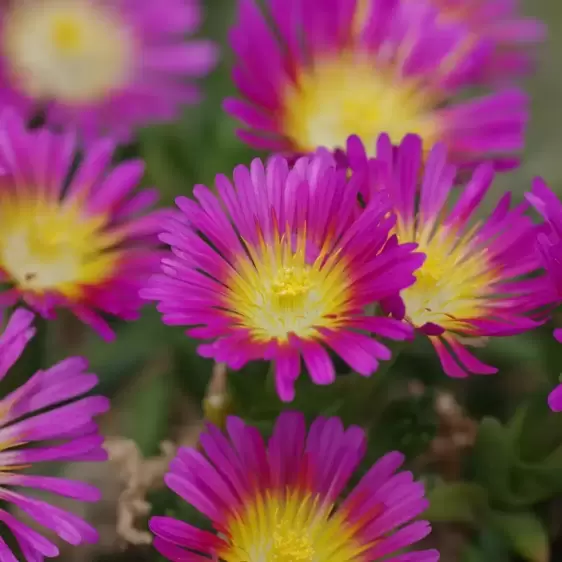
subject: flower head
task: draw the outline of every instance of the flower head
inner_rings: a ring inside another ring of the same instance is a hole
[[[134,127],[156,120],[166,120],[174,117],[182,104],[195,102],[199,96],[197,88],[184,79],[205,74],[214,66],[216,54],[214,45],[207,41],[186,41],[184,36],[197,30],[200,20],[199,1],[169,0],[27,0],[22,2],[4,2],[0,12],[0,99],[3,104],[13,105],[29,118],[41,110],[49,124],[77,129],[85,143],[107,135],[126,141]]]
[[[15,506],[36,523],[52,531],[63,540],[73,545],[97,542],[97,532],[82,519],[46,502],[24,495],[22,488],[52,492],[58,495],[86,502],[97,501],[100,497],[98,490],[86,484],[58,477],[33,475],[20,471],[37,463],[53,461],[101,461],[107,458],[102,446],[103,438],[99,435],[93,417],[108,410],[108,401],[101,396],[79,397],[96,386],[98,378],[86,372],[86,361],[80,358],[69,358],[44,371],[39,371],[21,386],[0,400],[0,500]],[[0,380],[4,376],[21,354],[27,343],[33,336],[34,330],[31,326],[33,314],[20,308],[13,314],[0,338]],[[60,553],[54,544],[4,509],[0,509],[0,520],[13,534],[25,559],[30,562],[55,557]],[[0,559],[4,562],[18,562],[9,546],[0,537]],[[43,446],[33,446],[40,442],[45,442]]]
[[[545,230],[539,233],[537,240],[538,250],[556,296],[556,303],[560,304],[562,300],[562,204],[558,198],[548,187],[542,179],[538,178],[534,180],[532,192],[525,195],[527,199],[536,208],[546,221]],[[553,411],[562,411],[562,383],[550,394],[549,404]],[[562,343],[562,328],[554,330],[554,337]]]
[[[441,18],[446,21],[452,21],[465,25],[469,32],[466,39],[468,43],[485,39],[489,41],[493,47],[485,63],[481,65],[481,79],[488,80],[508,79],[527,72],[533,67],[533,47],[544,39],[546,32],[544,24],[536,19],[520,17],[518,2],[514,0],[425,0],[438,9]],[[418,3],[420,0],[408,0],[412,3]],[[370,0],[358,0],[366,3]]]
[[[234,417],[227,420],[227,436],[211,425],[199,440],[204,453],[189,448],[181,448],[165,480],[170,488],[210,519],[219,535],[200,530],[180,521],[167,517],[152,517],[150,527],[156,536],[154,546],[169,560],[175,561],[195,559],[195,551],[225,562],[303,562],[313,560],[320,562],[374,562],[380,560],[391,562],[435,562],[440,558],[436,550],[419,551],[393,557],[393,553],[417,542],[430,533],[430,525],[424,521],[411,522],[428,507],[422,484],[413,481],[411,472],[397,472],[403,461],[402,454],[395,452],[385,455],[366,473],[356,487],[345,498],[339,498],[365,454],[365,436],[363,430],[355,426],[344,429],[338,418],[316,418],[307,434],[304,418],[300,413],[288,412],[278,418],[271,438],[266,446],[257,430]]]
[[[472,220],[492,182],[494,174],[490,164],[482,164],[476,170],[454,205],[448,206],[449,193],[457,170],[447,162],[444,146],[439,145],[432,149],[422,172],[422,142],[417,136],[407,136],[395,153],[388,136],[381,136],[378,145],[379,178],[397,216],[396,234],[400,242],[417,242],[427,258],[416,274],[416,282],[401,293],[400,298],[386,304],[386,308],[428,335],[440,358],[445,372],[451,377],[464,377],[469,372],[481,374],[495,373],[496,369],[480,362],[461,343],[483,337],[514,335],[537,327],[541,322],[538,312],[540,308],[552,302],[553,296],[546,277],[541,274],[540,262],[534,248],[537,231],[530,218],[524,214],[528,205],[522,204],[510,209],[510,192],[503,196],[486,221]]]
[[[157,197],[155,190],[148,190],[130,195],[140,182],[144,167],[141,161],[124,162],[108,172],[113,150],[112,143],[99,142],[87,152],[76,170],[72,171],[75,155],[75,144],[73,135],[56,135],[44,130],[25,130],[20,119],[11,112],[1,118],[0,167],[4,168],[0,180],[0,275],[3,282],[12,286],[0,294],[0,305],[11,306],[21,298],[45,317],[51,317],[57,307],[66,307],[109,339],[114,334],[100,313],[131,320],[135,318],[142,303],[137,292],[158,265],[160,257],[155,250],[158,242],[155,234],[158,223],[157,214],[143,214]]]
[[[285,159],[276,156],[265,166],[256,159],[249,169],[239,165],[234,172],[234,182],[219,174],[216,179],[217,197],[205,186],[196,186],[193,192],[197,202],[181,197],[176,200],[186,221],[169,220],[160,239],[172,247],[173,254],[162,262],[162,271],[141,294],[157,302],[167,324],[198,326],[187,332],[190,336],[212,340],[198,348],[201,354],[238,370],[250,360],[265,359],[275,362],[277,390],[283,400],[292,400],[302,357],[312,379],[319,385],[334,381],[335,371],[326,347],[336,352],[357,372],[367,376],[377,369],[378,360],[390,358],[389,349],[362,332],[368,332],[395,339],[403,339],[411,335],[409,326],[391,319],[368,316],[364,307],[393,295],[414,281],[413,271],[422,264],[423,256],[412,252],[416,244],[399,245],[386,239],[394,223],[386,205],[374,200],[363,213],[358,213],[357,196],[362,180],[360,172],[347,179],[345,170],[337,169],[331,157],[325,154],[298,160],[291,171]]]
[[[427,151],[438,141],[444,142],[450,155],[456,162],[471,167],[480,160],[490,158],[503,165],[513,165],[513,160],[503,161],[506,154],[522,149],[527,104],[526,96],[518,90],[507,90],[469,101],[453,102],[463,85],[472,84],[489,49],[487,41],[467,43],[467,27],[457,23],[442,23],[437,9],[418,2],[414,8],[409,0],[370,0],[365,10],[354,0],[270,0],[266,2],[276,29],[271,30],[254,0],[241,0],[238,21],[231,34],[231,45],[239,59],[232,75],[243,100],[226,100],[225,109],[249,127],[239,132],[241,138],[253,146],[296,154],[312,152],[320,145],[332,150],[345,147],[346,139],[353,134],[358,135],[369,149],[374,146],[379,135],[386,132],[396,145],[409,133],[419,134]],[[364,18],[364,25],[357,30],[357,17]]]

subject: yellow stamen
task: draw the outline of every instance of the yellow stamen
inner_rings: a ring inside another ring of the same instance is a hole
[[[358,534],[359,527],[351,526],[342,514],[336,511],[332,505],[322,505],[318,498],[302,491],[288,490],[284,492],[268,492],[251,500],[240,513],[233,514],[226,526],[224,547],[218,553],[219,559],[228,562],[365,562],[364,553],[373,547],[373,543],[361,543]]]
[[[401,242],[417,241],[419,245],[419,251],[426,254],[426,261],[415,274],[417,280],[415,284],[400,293],[405,303],[407,319],[417,327],[429,322],[437,324],[448,331],[464,327],[463,320],[482,316],[485,312],[485,297],[490,294],[492,286],[497,274],[488,260],[486,248],[477,247],[473,239],[474,228],[462,237],[455,229],[440,227],[433,233],[433,225],[428,225],[412,235],[412,231],[399,223],[398,236]]]
[[[57,48],[63,53],[78,52],[83,45],[83,36],[80,24],[76,19],[65,15],[61,15],[53,21],[53,41]]]
[[[9,69],[9,77],[27,94],[36,98],[51,99],[70,104],[98,101],[122,86],[130,79],[133,69],[136,40],[128,26],[121,19],[118,13],[107,4],[90,0],[33,0],[11,3],[4,17],[2,44],[3,54]]]
[[[295,529],[290,526],[292,522],[286,519],[282,519],[276,526],[273,535],[273,543],[270,557],[273,562],[308,562],[312,560],[315,553],[311,543],[310,537],[300,529]]]
[[[229,288],[225,300],[225,307],[230,310],[239,323],[251,330],[253,337],[258,341],[268,341],[272,339],[286,341],[291,333],[303,338],[316,336],[316,327],[337,327],[345,315],[346,307],[350,294],[350,282],[346,261],[335,251],[327,258],[322,250],[313,262],[306,263],[306,233],[301,232],[294,248],[289,234],[280,237],[270,245],[262,240],[259,247],[248,246],[248,255],[241,255],[227,283]]]
[[[55,200],[37,199],[33,200],[4,197],[0,197],[0,266],[20,289],[40,293],[47,291],[58,291],[70,298],[78,298],[85,286],[98,284],[111,277],[119,258],[119,252],[112,248],[121,241],[119,237],[104,232],[103,228],[108,220],[105,216],[84,216],[79,205],[64,205]]]
[[[345,146],[347,138],[352,134],[356,134],[362,139],[367,150],[373,151],[380,133],[387,132],[394,143],[399,143],[407,133],[414,133],[420,135],[428,147],[433,145],[440,133],[440,126],[433,112],[434,100],[420,84],[412,80],[395,78],[391,70],[385,71],[366,55],[345,53],[337,58],[317,61],[313,67],[303,71],[296,81],[284,94],[283,131],[301,151],[312,151],[318,146],[325,146],[332,149]]]

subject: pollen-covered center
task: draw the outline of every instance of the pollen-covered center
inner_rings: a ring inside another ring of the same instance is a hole
[[[317,328],[334,327],[345,318],[350,290],[349,272],[344,261],[335,255],[329,256],[322,252],[311,258],[306,256],[306,240],[301,238],[293,244],[288,241],[291,237],[283,236],[270,245],[263,243],[261,247],[248,247],[248,253],[240,257],[227,281],[228,290],[225,300],[225,306],[241,326],[250,330],[252,337],[259,342],[274,339],[286,341],[292,333],[303,338],[315,336]]]
[[[69,297],[77,296],[85,285],[94,285],[102,282],[113,274],[119,253],[111,247],[119,241],[102,230],[106,220],[103,216],[85,217],[76,206],[65,206],[57,201],[16,201],[0,198],[0,267],[13,283],[22,290],[40,293],[54,291],[59,292]]]
[[[282,128],[284,133],[298,149],[306,152],[315,150],[318,145],[332,149],[345,147],[348,136],[355,134],[361,137],[365,146],[374,149],[377,139],[381,133],[388,133],[393,143],[399,143],[408,132],[418,134],[429,147],[435,142],[439,134],[437,120],[433,113],[433,101],[419,85],[411,81],[397,79],[390,70],[384,71],[377,67],[375,61],[365,56],[347,54],[335,59],[319,61],[298,75],[295,83],[286,90],[283,102]]]
[[[415,274],[416,278],[415,284],[401,292],[406,309],[406,317],[413,325],[420,327],[427,323],[434,323],[446,329],[457,327],[462,320],[482,316],[485,298],[494,292],[493,284],[497,276],[493,267],[489,262],[485,248],[476,248],[470,237],[458,238],[455,233],[444,228],[435,233],[429,241],[426,236],[418,236],[419,251],[426,254],[426,261]],[[401,238],[402,242],[409,240]]]
[[[115,10],[107,4],[90,0],[30,0],[25,2],[13,2],[5,15],[2,46],[9,70],[11,80],[29,96],[44,100],[54,99],[69,104],[81,104],[98,101],[129,82],[133,70],[135,43],[134,35]]]
[[[280,313],[291,310],[302,310],[307,304],[307,299],[312,289],[311,280],[310,269],[306,267],[297,268],[293,267],[283,267],[274,279],[271,288],[273,302],[273,306],[277,308]]]
[[[264,496],[249,499],[248,503],[239,511],[228,518],[224,534],[226,538],[224,546],[218,554],[220,560],[227,562],[359,562],[365,559],[364,554],[372,545],[361,543],[356,536],[357,529],[347,522],[341,515],[334,511],[332,505],[322,505],[317,497],[294,490],[286,490],[282,492],[269,492]]]
[[[270,556],[271,562],[309,562],[314,559],[315,550],[312,545],[311,538],[305,529],[295,529],[291,521],[287,517],[277,523],[273,532],[273,539],[270,551]]]

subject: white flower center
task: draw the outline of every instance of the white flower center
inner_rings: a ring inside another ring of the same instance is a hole
[[[117,90],[129,81],[132,73],[136,47],[135,35],[116,12],[93,0],[17,0],[6,15],[2,48],[10,69],[12,79],[28,96],[46,100],[52,99],[69,104],[83,104],[97,101]]]

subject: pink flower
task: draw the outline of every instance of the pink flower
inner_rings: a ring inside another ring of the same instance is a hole
[[[454,22],[464,25],[469,31],[467,39],[468,44],[486,39],[491,45],[491,51],[486,61],[481,67],[481,80],[488,81],[508,80],[528,72],[533,69],[537,45],[544,40],[546,33],[546,25],[535,19],[522,17],[519,13],[519,3],[515,0],[425,0],[431,5],[438,9],[441,18],[445,21]],[[408,0],[418,5],[421,0]],[[368,2],[371,0],[359,0],[359,2]]]
[[[542,179],[536,178],[533,184],[532,192],[527,194],[526,197],[542,215],[546,222],[544,230],[540,232],[537,241],[537,247],[552,287],[556,295],[555,299],[557,304],[562,303],[562,204],[558,198],[548,187]],[[562,411],[562,383],[550,394],[549,404],[553,411]],[[562,328],[554,330],[554,337],[562,343]]]
[[[24,468],[48,461],[106,461],[106,454],[102,446],[103,440],[92,418],[108,410],[108,400],[99,396],[79,397],[94,388],[98,382],[97,376],[85,372],[86,362],[81,358],[69,358],[46,370],[39,371],[21,386],[0,400],[0,500],[14,505],[32,520],[50,530],[70,544],[95,543],[98,539],[97,532],[88,524],[78,517],[46,502],[24,495],[22,488],[46,491],[85,502],[99,501],[99,490],[84,483],[53,476],[41,476],[20,472]],[[31,326],[34,314],[19,308],[12,316],[0,339],[0,380],[20,356],[35,330]],[[59,550],[52,542],[4,509],[0,509],[0,520],[13,534],[25,559],[30,562],[58,556]],[[0,559],[4,562],[18,562],[5,540],[0,537]],[[40,442],[46,442],[42,447],[33,446]]]
[[[357,372],[366,377],[378,369],[379,360],[390,359],[390,350],[367,333],[402,341],[412,335],[411,328],[402,322],[367,314],[366,307],[388,298],[414,282],[413,272],[423,263],[423,255],[413,253],[416,244],[399,244],[387,239],[395,221],[388,213],[388,205],[374,197],[368,208],[360,214],[356,196],[363,187],[364,175],[358,172],[348,180],[344,169],[338,169],[330,155],[322,154],[299,159],[291,170],[284,158],[274,157],[266,166],[259,160],[254,160],[250,169],[239,165],[234,171],[233,182],[220,174],[216,179],[217,197],[205,186],[197,185],[193,191],[196,201],[181,196],[176,201],[185,218],[166,222],[161,240],[171,246],[172,252],[162,262],[162,274],[155,276],[141,296],[158,302],[166,324],[192,326],[187,335],[209,341],[199,347],[199,353],[237,370],[252,360],[273,360],[279,397],[290,402],[294,396],[294,384],[301,370],[301,357],[314,383],[329,384],[335,379],[335,370],[327,348],[339,355]]]
[[[519,89],[506,89],[467,101],[457,99],[466,86],[473,86],[488,58],[490,45],[487,40],[476,41],[463,22],[443,22],[439,11],[428,3],[405,0],[372,0],[364,7],[352,0],[269,0],[265,2],[274,29],[270,27],[255,0],[240,0],[237,24],[232,29],[230,43],[238,59],[232,75],[242,99],[227,99],[224,108],[247,127],[238,132],[242,140],[257,148],[296,154],[313,152],[320,146],[333,150],[344,148],[349,135],[358,135],[370,152],[380,134],[387,133],[394,144],[399,144],[408,133],[421,136],[426,152],[437,142],[445,143],[449,156],[459,165],[470,167],[489,158],[502,167],[514,165],[513,153],[522,149],[527,118],[527,97]]]
[[[73,135],[55,135],[44,129],[27,131],[17,115],[7,112],[0,118],[0,165],[5,173],[0,178],[0,279],[11,286],[0,293],[0,306],[13,306],[20,299],[49,319],[58,307],[68,308],[83,321],[92,326],[106,339],[112,339],[113,333],[103,316],[109,315],[128,320],[136,319],[142,302],[138,295],[139,289],[157,268],[160,257],[156,251],[159,214],[146,212],[157,198],[156,190],[133,191],[139,184],[145,167],[141,161],[129,161],[110,168],[114,145],[104,140],[92,146],[85,154],[77,169],[73,171],[76,144]]]
[[[364,431],[354,425],[345,430],[338,418],[316,418],[307,434],[304,418],[300,413],[287,412],[279,417],[267,447],[257,430],[235,416],[227,420],[227,436],[211,425],[200,439],[202,454],[195,449],[181,448],[165,479],[168,487],[209,518],[218,534],[214,534],[169,517],[152,517],[150,527],[156,536],[153,546],[168,559],[176,562],[191,560],[276,560],[283,562],[338,560],[365,562],[436,562],[440,557],[436,550],[415,551],[397,555],[398,550],[415,544],[431,532],[427,521],[412,521],[428,507],[422,484],[414,481],[411,472],[397,472],[403,461],[401,453],[393,452],[381,458],[348,494],[343,493],[364,455],[366,444]]]
[[[492,166],[486,163],[478,167],[454,204],[449,201],[456,170],[447,160],[445,148],[441,145],[433,147],[422,170],[422,147],[420,137],[408,136],[395,151],[387,135],[379,139],[377,149],[379,190],[383,189],[389,197],[397,219],[395,234],[402,243],[416,242],[427,257],[424,264],[416,273],[417,281],[400,293],[401,298],[386,302],[386,309],[399,318],[405,317],[413,326],[428,336],[439,356],[445,372],[452,377],[465,377],[468,373],[493,374],[498,370],[479,361],[464,345],[479,338],[515,335],[535,328],[542,323],[544,315],[538,315],[541,308],[553,303],[555,297],[546,276],[541,273],[541,264],[535,249],[537,228],[525,213],[529,205],[523,204],[510,209],[510,193],[506,193],[486,220],[475,221],[474,216],[490,187],[494,177]]]
[[[2,104],[14,106],[28,119],[41,112],[50,126],[77,130],[82,141],[90,143],[103,136],[110,136],[120,141],[127,140],[135,128],[152,122],[176,118],[182,105],[196,103],[200,97],[198,89],[190,80],[207,74],[215,65],[217,54],[215,45],[205,40],[186,40],[186,36],[197,31],[201,20],[200,0],[27,0],[23,2],[2,2],[0,10],[1,55],[0,60],[0,100]]]

